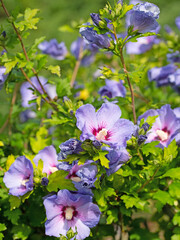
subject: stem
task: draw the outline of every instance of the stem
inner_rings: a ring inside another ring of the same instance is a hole
[[[149,184],[149,182],[153,180],[156,174],[160,168],[159,166],[155,171],[151,178],[142,185],[137,191],[138,194],[147,184]]]
[[[12,25],[16,33],[22,47],[25,57],[28,62],[30,61],[28,56],[24,45],[22,39],[21,35],[20,35],[18,30],[13,22],[12,21]],[[46,94],[49,100],[52,101],[52,100],[45,90],[41,82],[35,69],[33,67],[32,70],[38,81],[44,93],[45,94]],[[3,7],[4,11],[8,18],[10,18],[10,15],[4,4],[3,0],[0,0],[0,1],[2,5],[2,9]]]
[[[123,68],[124,72],[126,76],[130,91],[131,95],[132,105],[132,109],[133,113],[134,123],[136,124],[137,121],[136,120],[135,104],[134,95],[133,89],[131,84],[127,69],[125,63],[123,55],[123,49],[121,46],[119,50],[119,55]],[[117,45],[118,43],[118,39],[117,37],[116,30],[114,27],[114,34],[116,41]]]
[[[136,119],[135,104],[134,94],[132,86],[130,80],[127,69],[125,63],[123,55],[123,50],[124,49],[120,48],[120,57],[123,67],[124,72],[126,75],[126,76],[128,83],[131,94],[132,105],[132,109],[133,113],[134,122],[136,125],[137,120]]]
[[[0,135],[2,133],[10,121],[13,109],[13,107],[16,101],[18,89],[19,89],[19,84],[16,84],[14,90],[13,94],[10,108],[8,117],[3,125],[0,129]]]
[[[72,76],[70,83],[71,88],[72,88],[76,79],[77,74],[80,66],[81,61],[83,57],[83,41],[81,41],[79,53],[78,58],[75,65]]]

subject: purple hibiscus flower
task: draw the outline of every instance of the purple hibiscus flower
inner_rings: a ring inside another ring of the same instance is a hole
[[[42,52],[43,53],[49,55],[53,58],[58,60],[62,60],[66,57],[67,53],[67,49],[64,42],[58,43],[56,39],[53,39],[48,42],[49,41],[45,41],[39,44],[38,47]]]
[[[20,122],[24,123],[25,122],[29,120],[29,119],[33,119],[37,117],[35,116],[37,116],[35,112],[29,109],[25,109],[27,110],[21,112],[20,115]]]
[[[85,164],[81,165],[78,165],[76,160],[73,164],[68,164],[65,162],[61,162],[63,163],[58,165],[58,169],[63,170],[65,170],[69,172],[67,178],[72,180],[74,182],[77,189],[86,188],[92,188],[94,185],[95,180],[96,182],[97,167],[95,164],[91,164],[94,162],[92,160],[88,160]]]
[[[180,16],[176,18],[175,21],[176,25],[180,31]]]
[[[177,51],[173,53],[168,53],[167,56],[167,60],[172,63],[180,63],[180,52],[178,51]]]
[[[20,93],[21,91],[22,101],[22,106],[25,107],[30,107],[36,104],[37,103],[29,103],[30,100],[33,100],[37,98],[37,96],[33,94],[33,89],[32,85],[28,82],[26,82],[21,85]],[[47,93],[52,99],[56,97],[57,95],[56,90],[56,86],[51,84],[48,84],[46,79],[45,78],[40,76],[39,79],[44,88]],[[43,91],[36,77],[32,77],[31,80],[31,81],[33,84],[38,90],[42,95],[43,93]]]
[[[176,107],[178,108],[173,109],[173,111],[177,118],[180,119],[180,107]]]
[[[180,92],[180,69],[177,69],[174,73],[168,76],[169,83],[170,83],[174,90],[175,89],[179,94]]]
[[[5,81],[7,78],[8,74],[5,74],[6,70],[7,69],[3,66],[0,66],[0,90],[1,90],[3,86]]]
[[[175,65],[171,64],[169,64],[169,65],[161,67],[155,67],[151,69],[148,71],[148,75],[149,81],[156,81],[157,86],[160,87],[158,86],[168,85],[170,83],[169,80],[169,75],[173,74],[176,70],[177,67]]]
[[[109,153],[106,156],[109,161],[109,169],[106,169],[107,174],[108,176],[118,171],[122,165],[128,161],[130,157],[126,149],[124,148],[120,149],[109,149]],[[104,150],[108,150],[107,148]]]
[[[156,38],[158,37],[156,36],[149,36],[145,37],[142,37],[137,39],[137,42],[128,42],[126,45],[126,50],[127,54],[138,54],[136,55],[144,53],[149,50],[151,49],[154,44],[158,44],[160,40]],[[155,31],[157,33],[159,32],[160,28],[159,26]]]
[[[71,228],[75,232],[77,231],[76,239],[84,239],[89,236],[90,232],[90,228],[94,227],[98,224],[100,217],[101,213],[97,205],[92,203],[92,197],[89,195],[85,195],[77,193],[72,193],[67,190],[60,190],[57,195],[53,195],[48,197],[44,200],[44,204],[46,211],[47,220],[45,224],[45,234],[51,236],[60,237],[60,234],[66,236],[67,231]]]
[[[156,109],[158,110],[151,109],[147,111],[137,119],[139,123],[142,118],[144,118],[146,122],[146,120],[148,116],[158,116],[152,127],[147,133],[147,138],[145,142],[146,143],[148,143],[154,141],[160,141],[160,143],[156,146],[162,148],[166,147],[170,144],[173,139],[175,139],[178,144],[179,142],[180,124],[180,120],[179,120],[174,112],[171,108],[169,104],[162,106],[161,109]]]
[[[110,46],[110,39],[107,34],[99,34],[92,28],[94,27],[84,27],[80,28],[80,33],[86,41],[90,44],[95,44],[97,47],[102,48],[107,48],[107,50]],[[88,23],[87,24],[88,26]]]
[[[81,144],[82,144],[79,140],[71,138],[71,139],[68,140],[60,145],[59,147],[61,151],[58,155],[58,160],[61,160],[66,159],[69,154],[77,154],[84,150],[81,148]]]
[[[77,110],[75,115],[77,119],[77,126],[82,132],[80,138],[83,142],[86,139],[97,140],[113,146],[117,145],[122,146],[126,146],[126,141],[130,139],[132,134],[134,130],[134,125],[131,121],[124,119],[119,119],[121,115],[121,111],[119,107],[116,105],[112,103],[104,103],[101,107],[96,113],[94,108],[91,104],[87,104],[82,106]]]
[[[141,3],[133,7],[133,9],[128,12],[126,22],[127,22],[127,26],[133,25],[134,26],[134,30],[138,30],[138,32],[143,33],[156,30],[159,25],[158,24],[156,20],[159,16],[160,11],[158,7],[154,4],[147,2],[143,2],[145,3]]]
[[[47,173],[47,175],[49,175],[54,172],[58,170],[58,168],[57,168],[59,161],[58,163],[56,151],[54,147],[51,145],[46,147],[37,154],[33,160],[37,167],[38,165],[38,163],[40,159],[43,161],[43,173]]]
[[[9,187],[9,194],[16,196],[21,196],[27,193],[28,192],[33,190],[33,167],[30,161],[24,156],[19,156],[15,161],[10,167],[8,171],[5,174],[3,180],[3,181],[8,189]]]
[[[94,60],[94,57],[97,52],[99,48],[94,44],[88,44],[84,39],[79,37],[78,39],[71,44],[71,52],[75,57],[77,60],[79,57],[80,49],[82,48],[84,52],[86,49],[86,55],[85,53],[81,61],[81,65],[83,66],[87,66],[91,64]]]
[[[123,83],[121,79],[119,82],[112,80],[105,79],[107,80],[105,80],[106,84],[106,85],[100,88],[98,92],[101,96],[106,96],[110,98],[121,97],[125,97],[126,93],[126,89],[123,85]]]

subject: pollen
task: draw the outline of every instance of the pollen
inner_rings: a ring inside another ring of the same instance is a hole
[[[73,214],[74,210],[72,207],[67,207],[65,211],[65,216],[66,220],[71,220],[73,218]]]
[[[96,136],[96,139],[99,141],[104,140],[107,135],[108,131],[104,128],[101,129],[103,130],[100,130]]]
[[[167,140],[169,136],[170,135],[166,132],[162,130],[156,130],[156,132],[162,142]]]

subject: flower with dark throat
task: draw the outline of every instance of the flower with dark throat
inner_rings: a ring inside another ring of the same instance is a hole
[[[166,147],[171,143],[174,138],[179,145],[180,139],[180,119],[176,116],[175,112],[171,108],[169,104],[162,106],[161,109],[156,109],[158,110],[151,109],[147,111],[142,115],[138,118],[138,123],[143,117],[146,122],[147,117],[150,116],[157,116],[156,120],[152,126],[152,127],[149,131],[148,130],[146,135],[147,137],[145,143],[148,143],[154,141],[159,141],[159,144],[156,146],[162,148]]]
[[[29,159],[28,159],[24,156],[19,156],[15,161],[10,167],[8,171],[5,174],[3,180],[3,181],[8,189],[9,187],[9,194],[16,196],[21,196],[27,193],[28,192],[33,190],[33,168],[32,164]]]
[[[47,220],[45,224],[45,234],[50,236],[59,237],[61,233],[61,235],[66,236],[67,231],[71,228],[75,233],[77,229],[76,239],[81,240],[79,239],[84,239],[89,236],[90,232],[90,228],[94,227],[98,224],[100,217],[100,211],[97,205],[92,203],[92,197],[89,195],[85,195],[77,193],[72,193],[67,190],[60,190],[57,195],[53,195],[48,197],[44,200],[44,204],[46,211]]]
[[[120,109],[116,104],[110,103],[106,103],[102,104],[101,108],[96,112],[95,113],[95,109],[91,104],[87,104],[82,106],[77,110],[75,115],[77,119],[77,126],[82,132],[80,139],[83,141],[87,139],[96,140],[103,142],[112,146],[120,146],[125,147],[126,145],[126,141],[130,139],[134,130],[134,125],[131,121],[124,119],[120,119],[121,114],[121,110]]]

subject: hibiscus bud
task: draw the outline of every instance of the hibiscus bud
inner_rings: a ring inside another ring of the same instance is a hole
[[[43,186],[47,186],[49,182],[48,178],[44,177],[41,179],[41,185]]]
[[[143,128],[145,132],[147,132],[150,126],[148,123],[144,123],[142,126],[142,128]]]
[[[138,140],[138,145],[141,145],[147,138],[147,136],[145,135],[139,135]]]
[[[92,142],[93,146],[97,149],[100,149],[102,145],[99,141],[95,140]]]

